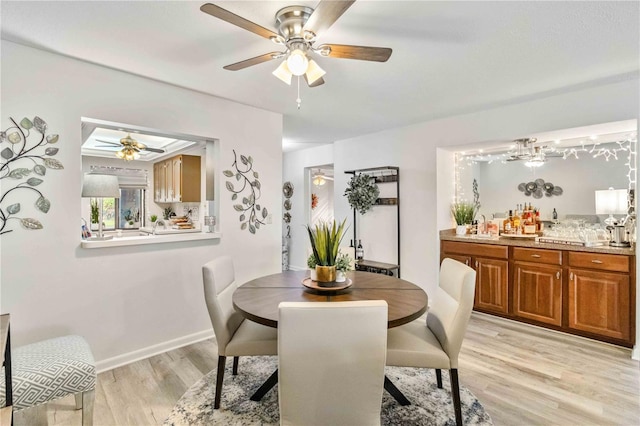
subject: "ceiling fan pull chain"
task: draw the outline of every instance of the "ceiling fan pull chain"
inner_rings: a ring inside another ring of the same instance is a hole
[[[301,101],[302,101],[300,97],[300,76],[298,76],[297,81],[297,100],[296,98],[297,105],[297,109],[299,110],[301,106]]]

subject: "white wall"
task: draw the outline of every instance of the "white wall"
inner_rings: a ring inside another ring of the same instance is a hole
[[[40,188],[53,203],[48,215],[38,214],[44,225],[44,230],[30,232],[20,229],[2,236],[1,273],[2,311],[12,314],[12,336],[15,346],[58,335],[76,333],[86,337],[100,366],[104,367],[211,335],[211,326],[203,299],[201,265],[221,254],[233,255],[237,280],[241,282],[280,270],[281,260],[282,198],[282,119],[280,115],[61,56],[2,41],[2,123],[5,128],[9,117],[17,118],[39,116],[48,122],[50,132],[60,134],[58,159],[65,165],[64,171],[49,171]],[[80,248],[81,135],[80,120],[83,116],[220,140],[220,154],[216,173],[222,186],[219,217],[221,240],[87,250]],[[252,155],[263,189],[261,204],[273,213],[274,223],[263,227],[254,235],[242,230],[220,171],[231,166],[233,159],[232,148],[239,154]],[[34,200],[25,195],[20,201],[31,211]]]
[[[452,155],[437,147],[451,150],[454,146],[493,140],[510,140],[529,134],[637,118],[640,110],[638,103],[639,81],[635,79],[581,90],[515,105],[506,106],[471,114],[446,118],[340,141],[334,142],[335,195],[335,218],[351,217],[351,211],[346,200],[342,195],[348,179],[343,170],[356,169],[386,165],[399,166],[401,175],[401,234],[402,238],[401,257],[402,277],[432,292],[437,285],[435,272],[439,264],[439,230],[451,227],[453,223],[448,210],[454,195],[454,182],[438,182],[438,179],[453,179]],[[314,158],[320,150],[316,148],[285,155],[285,178],[301,173],[298,169],[305,166],[297,163],[296,158]],[[294,242],[289,252],[294,254],[301,249]]]

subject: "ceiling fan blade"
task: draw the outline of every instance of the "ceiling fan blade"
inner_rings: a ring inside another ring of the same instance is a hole
[[[318,50],[329,48],[330,50],[327,56],[335,58],[355,59],[362,60],[382,62],[386,62],[392,54],[392,48],[373,47],[348,45],[330,44],[324,44],[318,47]]]
[[[99,146],[101,145],[96,145],[95,148],[108,148],[116,150],[120,148],[121,147],[118,147],[110,145],[105,145]]]
[[[274,37],[278,37],[278,34],[270,30],[252,22],[216,5],[210,3],[206,3],[200,7],[201,11],[215,17],[232,24],[263,37],[269,39]]]
[[[245,68],[265,62],[275,59],[274,56],[281,55],[281,52],[272,52],[265,54],[252,58],[232,64],[223,67],[224,69],[234,71],[240,70]]]
[[[115,146],[121,146],[121,144],[119,143],[113,142],[97,139],[95,140],[98,142],[109,144]]]
[[[329,28],[356,0],[344,1],[322,0],[317,6],[305,24],[303,30],[306,31],[310,31],[317,34]]]
[[[147,146],[143,147],[140,148],[143,150],[144,150],[157,153],[164,153],[165,151],[166,150],[155,148],[151,148]]]
[[[312,87],[317,87],[325,83],[324,79],[321,77],[316,80],[311,84],[310,85],[306,75],[307,74],[303,74],[304,78],[309,87],[314,88]]]

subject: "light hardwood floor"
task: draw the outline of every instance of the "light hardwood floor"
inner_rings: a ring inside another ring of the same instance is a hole
[[[471,390],[486,408],[496,425],[640,425],[640,364],[630,359],[630,350],[485,315],[473,313],[460,358],[460,383]],[[166,353],[98,375],[94,420],[95,425],[160,425],[187,388],[216,366],[215,342],[205,341]],[[65,398],[48,405],[48,420],[50,425],[81,425],[80,411],[74,411],[74,398]],[[19,412],[15,424],[20,425],[31,421]]]

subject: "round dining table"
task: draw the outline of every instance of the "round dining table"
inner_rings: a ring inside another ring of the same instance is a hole
[[[309,286],[308,271],[285,271],[252,280],[238,287],[232,295],[233,307],[249,320],[268,326],[278,328],[278,310],[280,302],[331,302],[377,300],[385,300],[388,305],[388,328],[400,326],[419,318],[427,309],[428,296],[422,288],[408,281],[380,274],[360,271],[347,271],[348,287],[338,290],[330,288],[316,289],[303,285],[303,279]],[[278,382],[277,369],[249,399],[259,401]],[[410,405],[410,401],[401,392],[386,376],[383,387],[402,405]],[[317,287],[315,281],[312,286]],[[335,284],[342,286],[346,284]]]
[[[422,288],[408,281],[380,274],[360,271],[353,271],[347,272],[347,279],[352,281],[348,288],[341,290],[333,290],[329,287],[322,290],[311,289],[303,285],[303,280],[308,277],[308,271],[285,271],[252,280],[237,288],[233,295],[233,305],[245,318],[264,325],[277,328],[278,318],[278,307],[281,302],[306,302],[327,301],[332,302],[374,300],[385,300],[388,305],[388,328],[399,326],[410,322],[420,317],[426,311],[428,299],[427,295]]]

